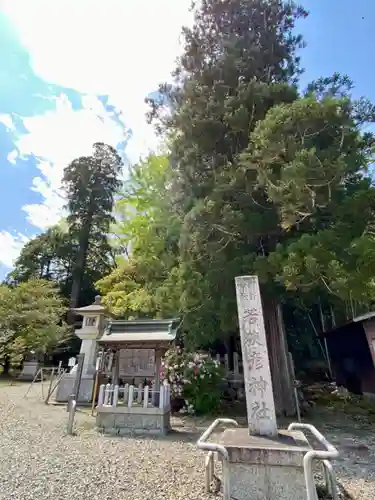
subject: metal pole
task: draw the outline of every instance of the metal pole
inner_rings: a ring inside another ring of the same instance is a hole
[[[37,379],[40,374],[41,370],[41,368],[40,368],[35,375],[29,387],[28,388],[27,392],[25,393],[24,398],[26,398],[33,385]]]
[[[41,390],[42,398],[44,398],[44,388],[43,390],[44,383],[43,370],[43,366],[41,369],[40,375],[41,373]]]
[[[72,400],[70,405],[68,422],[67,427],[67,431],[68,435],[73,435],[73,430],[75,413],[76,409],[76,401],[74,400]]]
[[[301,422],[301,412],[300,407],[298,390],[299,386],[296,379],[295,372],[294,361],[291,353],[289,351],[288,353],[288,357],[289,365],[293,383],[293,389],[295,401],[297,417],[298,418],[298,422]]]
[[[91,413],[92,417],[94,415],[94,411],[96,400],[98,384],[99,374],[99,369],[97,369],[95,379],[94,388],[92,398],[92,404]]]
[[[69,397],[67,408],[67,411],[70,411],[71,403],[73,400],[77,402],[78,402],[80,385],[81,383],[82,374],[85,355],[84,353],[80,354],[77,356],[78,361],[76,375],[72,394]]]
[[[53,393],[61,381],[65,374],[65,369],[62,369],[62,370],[58,376],[54,384],[51,388],[51,392],[50,393],[46,404],[48,404],[50,398]]]
[[[50,398],[52,386],[53,385],[53,381],[55,368],[53,367],[52,366],[52,371],[50,377],[50,382],[48,390],[47,396],[44,402],[46,403],[44,404],[48,404]]]

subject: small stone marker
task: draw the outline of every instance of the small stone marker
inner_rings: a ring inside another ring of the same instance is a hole
[[[75,366],[76,362],[76,358],[74,357],[70,357],[68,361],[68,366],[72,368],[73,367]]]
[[[249,434],[253,435],[273,437],[277,435],[277,426],[270,367],[266,338],[263,314],[259,284],[257,276],[243,276],[235,278],[239,322],[243,362],[243,367],[247,408]]]

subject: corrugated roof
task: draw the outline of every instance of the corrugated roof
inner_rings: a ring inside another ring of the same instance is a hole
[[[120,343],[159,342],[163,343],[175,340],[177,332],[179,320],[175,319],[167,320],[131,320],[127,321],[123,320],[114,320],[110,321],[103,335],[98,341],[102,343]]]

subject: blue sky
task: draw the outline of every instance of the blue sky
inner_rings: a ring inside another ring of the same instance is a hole
[[[24,242],[60,219],[64,202],[60,188],[63,167],[75,157],[89,153],[93,142],[100,140],[116,146],[125,145],[125,155],[132,163],[157,145],[157,140],[144,118],[144,97],[156,89],[159,82],[167,80],[179,50],[178,40],[181,26],[192,22],[188,9],[191,0],[139,0],[133,3],[122,0],[82,0],[78,2],[71,0],[0,0],[0,263],[0,278],[8,271]],[[336,71],[347,74],[356,82],[355,94],[368,96],[375,101],[375,90],[372,79],[374,68],[371,44],[371,34],[375,17],[375,2],[371,0],[304,0],[303,4],[310,12],[310,16],[298,25],[305,37],[308,47],[302,51],[302,65],[307,69],[301,80],[302,85],[320,76],[327,76]]]

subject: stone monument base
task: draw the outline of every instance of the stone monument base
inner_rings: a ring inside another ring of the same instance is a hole
[[[22,371],[18,378],[19,380],[28,381],[32,381],[37,373],[40,367],[39,363],[35,361],[36,362],[31,361],[33,362],[24,362]]]
[[[61,380],[57,388],[56,393],[55,400],[58,402],[68,402],[69,397],[73,392],[76,375],[76,372],[71,374],[66,374]],[[92,401],[92,397],[94,384],[94,375],[82,374],[80,386],[78,399],[77,403],[88,403]]]
[[[230,497],[239,500],[306,500],[307,496],[303,465],[303,457],[311,448],[303,433],[299,431],[288,431],[280,430],[277,437],[273,438],[250,436],[247,429],[225,429],[221,443],[228,451],[228,460],[223,460],[223,478],[224,484],[229,482]]]
[[[105,433],[120,435],[135,435],[139,434],[162,435],[166,435],[170,429],[170,417],[171,411],[170,407],[164,408],[160,408],[150,407],[146,408],[142,407],[133,407],[129,408],[125,406],[119,406],[115,407],[109,406],[101,406],[96,408],[97,413],[96,422],[98,429]]]

